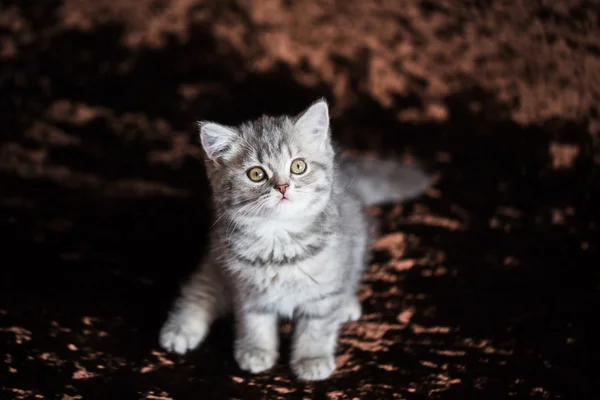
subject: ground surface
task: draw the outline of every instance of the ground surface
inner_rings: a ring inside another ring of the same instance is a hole
[[[453,1],[310,2],[306,1],[225,2],[125,0],[22,2],[7,0],[0,7],[0,343],[0,398],[99,399],[311,398],[502,399],[508,398],[571,399],[597,398],[598,331],[595,327],[600,302],[598,237],[600,184],[597,142],[600,83],[599,10],[592,2],[576,1],[516,3]],[[197,118],[232,123],[263,113],[298,112],[317,97],[326,96],[332,104],[334,134],[346,147],[393,152],[406,159],[418,158],[437,175],[437,185],[418,201],[375,209],[382,231],[362,287],[363,319],[342,329],[337,372],[327,383],[295,383],[284,358],[270,373],[253,376],[240,372],[232,358],[232,332],[227,320],[217,325],[203,347],[183,358],[166,354],[157,347],[157,332],[178,286],[200,258],[208,221],[207,188],[194,129]]]

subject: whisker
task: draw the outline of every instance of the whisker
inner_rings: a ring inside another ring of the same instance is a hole
[[[229,242],[233,234],[244,218],[251,214],[256,215],[256,211],[258,211],[262,206],[266,204],[267,198],[263,195],[254,201],[251,207],[244,213],[240,216],[236,218],[237,213],[233,216],[225,232],[226,236],[229,235],[227,241]],[[230,228],[232,223],[234,224],[230,231]]]
[[[326,214],[326,216],[330,218],[334,218],[335,221],[339,223],[339,233],[342,238],[343,236],[343,228],[340,214],[339,213],[335,208],[331,208],[328,204],[322,211]],[[311,199],[310,197],[306,195],[307,193],[308,192],[296,191],[295,191],[300,197],[310,201]],[[337,217],[337,218],[329,213],[328,213],[327,209],[330,209],[336,213]]]
[[[225,233],[226,235],[229,231],[230,226],[231,228],[232,223],[236,222],[236,224],[239,220],[240,219],[236,219],[236,216],[241,213],[245,213],[243,212],[246,211],[246,207],[250,205],[251,209],[256,205],[257,200],[253,200],[251,204],[240,207],[230,218],[229,223],[225,229]],[[234,228],[235,230],[235,225]]]
[[[320,285],[320,283],[313,277],[301,268],[300,267],[297,263],[295,266],[303,273],[315,283],[315,284]]]
[[[356,173],[355,173],[351,181],[339,194],[342,194],[343,193],[350,188],[350,187],[353,183],[357,175]]]
[[[224,216],[230,212],[230,210],[228,209],[220,215],[209,228],[210,229],[211,229],[216,225],[218,221],[224,217]],[[245,199],[247,200],[242,200],[233,204],[229,205],[229,207],[245,203],[249,203],[255,200],[253,199]]]

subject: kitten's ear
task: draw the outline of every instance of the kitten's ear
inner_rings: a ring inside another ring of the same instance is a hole
[[[201,143],[208,157],[213,161],[217,163],[221,160],[226,160],[234,154],[235,148],[235,142],[238,135],[230,128],[212,122],[204,121],[199,121],[198,124],[200,135]]]
[[[306,110],[301,115],[297,120],[294,125],[298,131],[315,139],[327,139],[329,132],[329,114],[327,102],[323,99],[321,99],[314,103]]]

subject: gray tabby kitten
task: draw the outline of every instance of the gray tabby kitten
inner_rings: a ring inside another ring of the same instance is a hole
[[[206,164],[217,214],[211,235],[211,249],[202,266],[185,285],[160,333],[160,345],[166,349],[182,354],[197,347],[205,337],[212,322],[232,310],[236,320],[235,358],[241,369],[255,373],[270,369],[278,359],[278,317],[295,319],[291,365],[296,377],[305,380],[321,380],[330,376],[336,367],[334,357],[339,327],[343,322],[358,320],[361,314],[361,306],[356,296],[357,285],[365,265],[368,246],[368,226],[362,207],[366,205],[400,200],[419,195],[430,185],[430,179],[422,170],[403,167],[391,161],[373,161],[362,159],[338,162],[330,137],[328,105],[323,99],[312,105],[298,117],[262,117],[233,128],[210,122],[199,123],[201,142],[207,157]]]

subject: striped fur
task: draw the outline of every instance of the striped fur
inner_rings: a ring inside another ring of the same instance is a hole
[[[401,166],[387,163],[382,177],[378,175],[376,165],[363,162],[338,162],[330,139],[328,107],[321,99],[297,117],[262,117],[233,128],[211,123],[200,123],[200,132],[216,215],[211,234],[211,251],[201,267],[184,287],[160,335],[161,346],[181,354],[198,346],[215,318],[232,311],[236,322],[235,358],[242,369],[257,373],[272,368],[278,357],[277,319],[281,317],[293,318],[296,322],[291,361],[292,369],[301,380],[325,380],[333,371],[338,328],[345,321],[359,319],[360,305],[354,293],[365,264],[368,243],[367,224],[362,208],[364,204],[396,200],[417,195],[429,185],[428,178],[421,172],[421,180],[410,174],[407,187],[394,181],[394,171],[401,174]],[[266,178],[260,182],[251,182],[246,172],[255,166],[265,170]],[[294,159],[302,159],[308,166],[302,175],[291,174],[290,166]],[[285,201],[275,186],[288,183]]]

